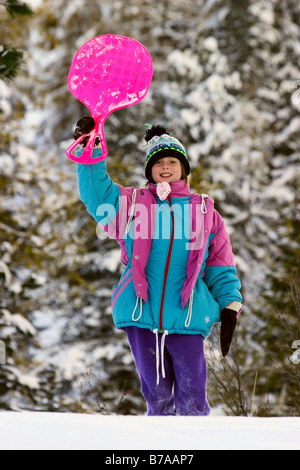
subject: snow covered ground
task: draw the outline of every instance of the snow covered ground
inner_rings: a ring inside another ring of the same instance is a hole
[[[10,412],[0,412],[0,450],[106,450],[110,451],[133,450],[220,450],[224,449],[233,450],[300,450],[300,418],[259,418],[212,416],[207,418],[189,417],[110,416],[96,415],[25,412],[18,413]]]

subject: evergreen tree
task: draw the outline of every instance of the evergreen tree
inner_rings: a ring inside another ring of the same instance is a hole
[[[25,3],[18,0],[1,0],[0,2],[0,6],[4,6],[11,17],[13,18],[17,16],[24,16],[31,15],[34,13],[33,12],[29,5]]]
[[[0,47],[0,80],[9,82],[16,77],[20,69],[23,59],[23,52],[17,48],[8,46],[3,44]],[[31,16],[33,13],[32,9],[26,4],[17,0],[2,0],[0,3],[0,7],[3,6],[11,17],[14,18],[17,16]]]
[[[0,57],[0,78],[4,81],[10,81],[15,78],[19,71],[23,58],[23,52],[15,48],[8,48],[5,46],[1,46]]]
[[[206,1],[194,40],[181,51],[176,50],[169,55],[170,76],[176,94],[170,95],[171,101],[166,109],[169,118],[177,128],[181,128],[183,139],[189,136],[189,152],[193,159],[193,182],[198,190],[210,193],[215,199],[216,206],[226,218],[236,256],[238,270],[242,279],[245,309],[240,319],[239,328],[241,339],[249,348],[239,350],[239,365],[245,364],[244,379],[250,396],[256,369],[259,373],[256,392],[267,400],[270,393],[280,399],[284,384],[274,365],[275,358],[282,364],[285,358],[277,345],[285,334],[278,316],[278,307],[296,317],[290,286],[290,273],[299,278],[299,249],[297,197],[299,185],[299,155],[297,143],[299,103],[292,102],[292,84],[298,75],[297,66],[299,62],[299,2],[253,0],[220,2]],[[276,399],[268,412],[276,414]]]
[[[144,123],[163,123],[186,144],[193,168],[192,190],[210,194],[226,220],[243,284],[245,308],[239,321],[237,345],[225,363],[220,360],[218,339],[213,336],[207,344],[210,370],[209,395],[212,404],[231,414],[250,414],[253,388],[257,371],[256,401],[257,414],[293,413],[296,408],[291,396],[297,400],[295,370],[283,367],[293,352],[291,338],[297,339],[296,317],[289,276],[292,271],[294,281],[299,275],[298,171],[299,165],[298,136],[300,103],[292,99],[294,81],[298,80],[299,44],[299,2],[295,0],[270,1],[262,0],[172,0],[157,3],[147,0],[65,2],[61,0],[45,0],[28,24],[27,16],[1,17],[0,26],[5,42],[25,51],[23,65],[25,73],[14,79],[13,88],[7,85],[7,100],[2,105],[1,123],[0,188],[0,337],[7,345],[7,365],[0,367],[1,407],[6,408],[133,414],[145,412],[134,366],[125,336],[113,328],[110,305],[111,289],[120,277],[119,247],[111,240],[97,238],[95,224],[78,199],[75,164],[65,157],[77,119],[88,112],[68,91],[67,78],[73,56],[86,41],[98,35],[112,33],[134,37],[150,50],[154,63],[154,76],[148,97],[137,106],[118,111],[110,116],[105,127],[109,152],[107,163],[111,178],[124,185],[144,185]],[[287,319],[283,327],[279,312]],[[274,401],[266,406],[269,394]],[[285,343],[290,351],[281,349]]]

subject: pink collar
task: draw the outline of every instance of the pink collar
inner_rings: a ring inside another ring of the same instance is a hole
[[[171,192],[170,194],[171,198],[188,196],[191,194],[190,191],[190,186],[183,180],[178,180],[180,181],[171,182],[170,184],[171,188]],[[155,184],[149,183],[148,188],[155,197],[159,197],[157,195],[157,185]]]

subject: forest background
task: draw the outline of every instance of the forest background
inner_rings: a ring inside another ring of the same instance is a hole
[[[0,0],[0,338],[6,349],[6,364],[0,365],[0,409],[116,414],[144,414],[145,405],[139,390],[139,382],[125,335],[114,328],[111,316],[111,290],[122,272],[117,244],[96,232],[95,224],[78,198],[76,167],[64,154],[70,144],[76,121],[88,111],[68,91],[67,80],[73,56],[85,42],[98,35],[117,34],[132,37],[145,45],[154,59],[154,76],[149,93],[143,103],[111,114],[105,127],[109,152],[107,163],[111,178],[124,185],[143,186],[145,153],[143,138],[146,123],[163,123],[185,144],[192,164],[191,190],[209,194],[226,221],[243,287],[244,306],[232,351],[226,360],[221,358],[218,337],[219,326],[206,343],[209,372],[208,399],[215,413],[237,415],[278,416],[300,416],[300,360],[297,343],[300,339],[300,154],[299,150],[300,108],[300,5],[298,0],[148,0],[29,0],[24,4],[15,0]]]

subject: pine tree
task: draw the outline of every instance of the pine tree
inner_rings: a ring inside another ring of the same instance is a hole
[[[0,46],[1,49],[0,54],[0,78],[4,81],[8,82],[15,78],[18,73],[23,60],[23,52],[15,48],[8,48],[5,46]]]
[[[24,16],[31,15],[34,13],[33,12],[29,5],[25,3],[18,0],[1,0],[0,2],[0,6],[4,6],[11,17],[13,18],[17,16]]]
[[[297,397],[293,371],[288,367],[289,378],[282,373],[288,355],[292,355],[290,334],[286,334],[277,313],[286,314],[292,326],[296,321],[289,276],[292,270],[294,278],[299,275],[299,211],[297,199],[299,104],[291,102],[292,83],[299,78],[299,0],[176,0],[154,3],[150,0],[138,0],[66,2],[62,0],[44,0],[43,9],[30,20],[31,29],[25,27],[26,17],[14,21],[24,21],[24,28],[9,29],[2,17],[0,23],[8,42],[28,50],[24,58],[30,60],[30,74],[15,80],[0,129],[4,150],[0,157],[1,226],[0,231],[0,336],[7,342],[8,366],[1,369],[1,406],[27,409],[117,412],[134,414],[144,412],[134,366],[124,336],[114,330],[110,310],[111,287],[118,281],[121,270],[116,243],[96,238],[95,225],[78,199],[75,165],[64,156],[76,122],[87,110],[68,92],[66,80],[73,55],[85,41],[97,35],[115,32],[136,38],[149,49],[154,60],[154,76],[149,95],[139,106],[121,110],[111,115],[105,126],[109,152],[107,163],[111,178],[124,185],[142,185],[144,158],[143,135],[145,122],[163,123],[186,144],[193,168],[192,189],[210,194],[227,223],[244,289],[245,307],[238,324],[239,340],[224,367],[219,358],[218,337],[211,339],[212,353],[209,393],[213,404],[235,414],[246,414],[249,410],[255,376],[258,371],[257,399],[262,405],[257,413],[282,413],[293,405],[285,389]],[[269,393],[274,398],[270,410],[263,406]],[[281,349],[285,340],[290,351]],[[284,397],[284,407],[280,405],[279,397]],[[24,324],[18,314],[30,323]]]
[[[259,370],[257,392],[263,398],[273,393],[279,400],[284,384],[274,366],[274,360],[283,365],[286,356],[277,348],[285,335],[278,317],[278,311],[296,316],[290,286],[291,274],[299,279],[299,224],[297,195],[299,186],[299,156],[297,142],[299,123],[299,103],[292,104],[293,81],[298,78],[299,48],[299,2],[253,0],[205,1],[194,40],[184,49],[170,54],[169,61],[172,84],[177,93],[172,94],[167,110],[171,121],[182,130],[182,138],[191,142],[188,150],[193,160],[193,173],[192,184],[196,184],[196,189],[210,193],[227,223],[236,256],[238,270],[242,279],[245,309],[239,321],[241,340],[252,347],[240,351],[240,364],[252,364],[244,370],[246,384],[251,392],[255,370]],[[276,400],[270,412],[276,413]]]
[[[23,53],[20,49],[13,47],[8,46],[3,44],[2,47],[0,44],[0,80],[8,82],[14,79],[17,75],[20,69],[23,59]],[[0,0],[0,7],[3,6],[11,17],[12,18],[19,16],[31,16],[33,13],[32,9],[30,8],[28,4],[21,2],[17,0]]]

